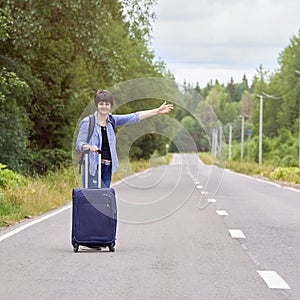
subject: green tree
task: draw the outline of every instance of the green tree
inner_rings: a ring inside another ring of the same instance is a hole
[[[143,1],[143,5],[137,0],[120,1],[116,0],[94,0],[89,2],[74,0],[54,0],[47,4],[41,0],[31,0],[25,1],[11,0],[0,2],[0,7],[6,14],[11,16],[11,23],[8,30],[1,29],[4,36],[9,34],[9,38],[3,39],[0,48],[0,63],[8,73],[13,74],[28,86],[28,95],[20,104],[20,110],[26,112],[31,122],[31,129],[27,131],[30,150],[34,153],[44,149],[63,149],[69,152],[72,142],[72,132],[84,107],[92,100],[97,89],[113,86],[115,83],[137,77],[171,75],[166,72],[164,62],[154,62],[154,55],[148,48],[151,32],[151,25],[154,17],[151,8],[155,1],[151,0]],[[10,94],[6,94],[7,101],[12,101]],[[54,156],[59,152],[54,151]]]
[[[0,162],[4,162],[8,165],[10,169],[16,170],[22,168],[24,158],[27,152],[28,138],[28,132],[30,124],[29,119],[22,105],[28,101],[29,91],[27,84],[19,79],[15,73],[8,71],[5,67],[1,66],[0,69]],[[10,26],[12,26],[12,20],[7,12],[0,9],[0,39],[3,44],[10,38],[9,31]]]
[[[257,74],[256,73],[253,79],[252,88],[254,96],[253,101],[253,108],[250,113],[251,123],[252,121],[253,127],[253,133],[254,135],[258,135],[259,131],[259,122],[260,104],[260,100],[258,96],[256,95],[260,95],[267,90],[267,84],[268,77],[267,79],[268,72],[264,69],[262,65],[261,66],[260,64],[259,69],[256,70]]]
[[[242,96],[244,93],[244,92],[249,90],[248,81],[245,74],[244,73],[242,80],[242,82],[237,84],[235,88],[236,100],[237,101],[241,101],[242,97]]]
[[[227,84],[226,89],[228,92],[230,96],[230,100],[233,101],[238,101],[236,93],[236,86],[234,82],[233,77],[231,77],[230,82]]]
[[[255,96],[248,91],[245,91],[242,96],[241,101],[241,109],[240,113],[243,114],[250,116],[251,110],[252,112],[253,104]]]
[[[211,106],[218,118],[220,122],[224,124],[228,122],[230,118],[231,117],[227,118],[226,114],[224,113],[226,106],[230,101],[230,97],[225,87],[218,84],[217,84],[213,86],[213,87],[209,92],[206,98],[206,102]]]
[[[299,117],[300,97],[300,87],[299,78],[295,77],[294,72],[300,69],[300,29],[298,34],[294,36],[291,40],[290,45],[284,49],[284,51],[280,54],[279,61],[281,68],[278,77],[279,77],[277,81],[278,87],[282,95],[281,108],[277,116],[280,126],[286,128],[290,130],[294,133],[298,132],[298,129],[296,125]]]

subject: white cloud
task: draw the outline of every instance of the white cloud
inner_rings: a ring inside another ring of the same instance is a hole
[[[157,20],[154,26],[154,32],[153,47],[157,56],[167,63],[169,67],[173,65],[174,72],[181,72],[194,74],[196,69],[205,69],[207,74],[206,82],[210,81],[209,74],[213,74],[219,69],[223,76],[229,74],[228,70],[238,73],[243,70],[254,73],[261,63],[268,69],[278,68],[277,61],[279,54],[289,43],[292,36],[298,33],[299,27],[300,6],[298,0],[233,0],[229,1],[217,0],[190,0],[186,2],[179,0],[158,0]],[[186,76],[186,81],[193,81],[191,76]],[[176,77],[183,77],[179,73]],[[208,72],[211,68],[212,72]]]

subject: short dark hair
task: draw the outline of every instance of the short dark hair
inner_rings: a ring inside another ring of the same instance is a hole
[[[113,107],[114,101],[114,97],[111,92],[110,92],[106,90],[99,89],[96,93],[94,99],[95,106],[97,107],[99,102],[102,101],[109,102]]]

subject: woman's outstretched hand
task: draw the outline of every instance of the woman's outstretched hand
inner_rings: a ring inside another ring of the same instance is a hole
[[[173,104],[166,104],[166,101],[159,107],[157,112],[160,114],[162,114],[169,113],[173,108]]]
[[[154,116],[160,114],[165,114],[170,112],[173,108],[173,104],[166,104],[166,100],[160,107],[154,109],[142,111],[138,112],[139,118],[141,120]]]

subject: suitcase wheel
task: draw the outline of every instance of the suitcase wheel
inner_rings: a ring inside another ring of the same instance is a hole
[[[115,252],[115,243],[113,243],[109,245],[109,251],[111,252]]]
[[[73,249],[73,250],[76,254],[78,252],[79,248],[79,244],[75,243],[74,242]]]

